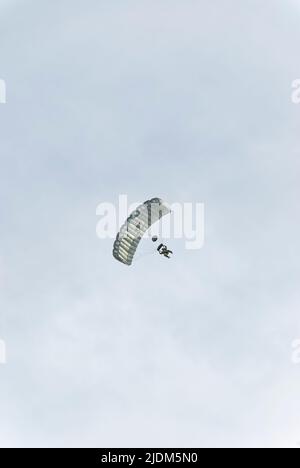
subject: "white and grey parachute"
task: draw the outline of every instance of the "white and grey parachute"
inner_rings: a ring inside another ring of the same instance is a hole
[[[117,235],[113,248],[113,256],[119,261],[127,265],[131,265],[138,246],[140,241],[148,229],[165,215],[170,213],[170,208],[167,203],[159,198],[155,198],[146,201],[137,208],[128,218]]]

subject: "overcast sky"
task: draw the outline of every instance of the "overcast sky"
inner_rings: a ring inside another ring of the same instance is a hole
[[[300,2],[295,0],[88,0],[0,0],[0,76],[7,84],[7,104],[0,104],[0,336],[7,344],[7,365],[0,365],[0,446],[201,447],[236,446],[300,446],[300,366],[292,363],[292,341],[300,337],[299,247],[300,107],[291,102],[291,82],[300,77]],[[128,269],[112,257],[112,241],[96,238],[96,206],[103,201],[117,202],[119,194],[127,194],[131,203],[158,196],[170,202],[205,202],[205,248],[186,252],[179,243],[172,262],[156,256],[147,257]]]

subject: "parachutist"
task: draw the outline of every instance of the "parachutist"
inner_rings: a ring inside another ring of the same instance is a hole
[[[157,251],[161,254],[159,255],[163,255],[167,258],[171,258],[170,255],[174,253],[173,252],[167,248],[167,246],[163,244],[160,244],[157,249]]]
[[[168,204],[159,198],[152,198],[151,200],[147,200],[136,209],[127,219],[120,229],[120,230],[116,237],[113,247],[113,255],[115,259],[126,265],[130,266],[133,262],[136,251],[143,236],[150,227],[164,216],[170,214],[171,210]],[[153,242],[158,240],[158,236],[153,236]],[[165,252],[168,255],[172,252]]]

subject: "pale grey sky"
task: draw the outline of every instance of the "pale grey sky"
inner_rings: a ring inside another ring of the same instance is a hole
[[[291,341],[300,337],[299,246],[300,107],[291,103],[291,82],[300,76],[300,6],[298,1],[220,0],[89,0],[12,0],[0,2],[0,78],[7,82],[7,104],[0,106],[0,338],[7,342],[7,365],[0,365],[0,446],[200,447],[235,446],[297,446],[300,442],[300,367],[291,362]],[[96,238],[96,206],[103,201],[116,201],[120,193],[127,193],[131,203],[158,196],[170,201],[204,201],[206,208],[206,241],[204,249],[194,252],[178,249],[171,264],[154,255],[128,269],[112,259],[112,242]]]

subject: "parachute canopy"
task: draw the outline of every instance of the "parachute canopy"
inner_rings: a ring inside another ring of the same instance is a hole
[[[146,201],[135,210],[128,218],[117,235],[113,248],[113,256],[119,261],[127,265],[131,265],[136,251],[140,241],[147,230],[156,222],[171,211],[167,203],[159,198],[155,198]]]

